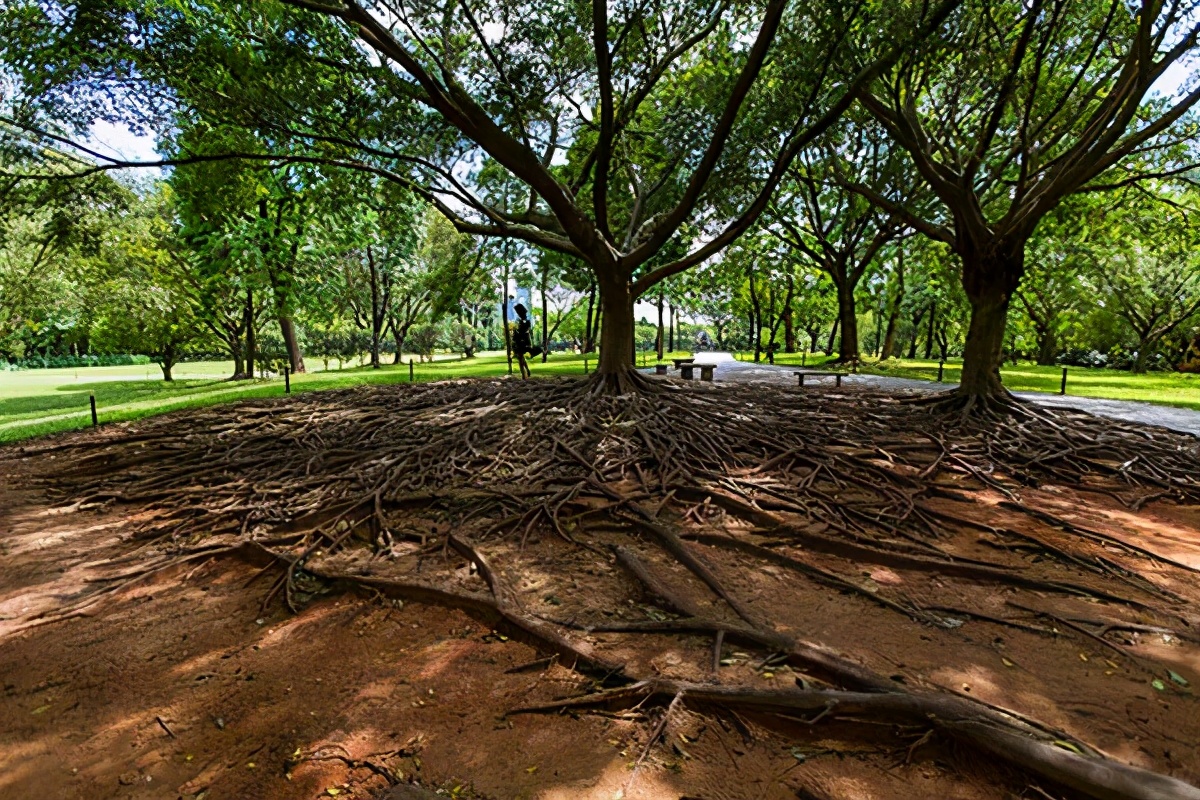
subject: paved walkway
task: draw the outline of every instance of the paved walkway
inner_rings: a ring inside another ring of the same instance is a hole
[[[1019,391],[1018,396],[1047,407],[1070,408],[1114,419],[1162,427],[1181,432],[1200,436],[1200,411],[1139,402]],[[717,382],[768,383],[795,386],[798,381],[794,375],[795,366],[774,366],[763,363],[741,362],[724,353],[699,353],[697,363],[719,363],[714,377]],[[843,384],[891,392],[930,392],[943,391],[956,387],[957,383],[942,383],[913,379],[862,374],[843,377]],[[811,382],[816,386],[833,383],[833,378],[808,378],[805,386]]]

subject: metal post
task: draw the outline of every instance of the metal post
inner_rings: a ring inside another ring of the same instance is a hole
[[[1060,395],[1066,395],[1067,378],[1067,374],[1068,370],[1065,366],[1062,371],[1062,376],[1060,390]]]
[[[284,369],[285,385],[285,394],[290,394],[290,367],[285,365]]]
[[[940,361],[938,369],[937,380],[939,383],[943,381],[944,365],[944,361]]]
[[[414,377],[414,365],[411,356],[410,357],[409,364],[410,382],[414,382],[415,378]]]
[[[93,427],[98,427],[98,419],[95,396],[93,394],[89,396],[90,404],[91,416]]]

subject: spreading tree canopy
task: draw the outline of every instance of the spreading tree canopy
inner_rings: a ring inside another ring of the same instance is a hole
[[[106,117],[166,128],[183,113],[254,130],[257,145],[245,152],[173,152],[170,163],[238,157],[271,163],[317,163],[370,171],[407,186],[446,215],[462,232],[519,239],[577,257],[594,273],[604,312],[600,373],[610,388],[628,388],[634,299],[660,281],[716,254],[754,224],[779,179],[798,153],[839,119],[857,94],[945,18],[959,0],[930,3],[802,3],[774,0],[762,5],[725,0],[673,3],[498,2],[485,6],[459,2],[276,0],[251,4],[220,2],[165,3],[80,1],[72,4],[19,2],[4,13],[5,57],[21,80],[21,101],[5,116],[10,127],[52,135]],[[497,205],[479,190],[474,179],[487,162],[505,170],[523,191],[522,203]],[[696,248],[669,263],[646,266],[686,227],[701,231]],[[98,168],[128,166],[97,153]]]

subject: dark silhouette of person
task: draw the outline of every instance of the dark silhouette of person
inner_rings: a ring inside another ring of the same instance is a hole
[[[523,304],[518,303],[513,307],[518,318],[517,325],[512,337],[512,351],[518,361],[522,378],[527,380],[531,373],[525,356],[535,357],[541,353],[541,348],[532,347],[531,330],[532,326],[528,316],[528,311]]]

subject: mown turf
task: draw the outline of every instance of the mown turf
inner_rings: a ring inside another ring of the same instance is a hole
[[[163,382],[157,366],[97,367],[73,369],[35,370],[0,373],[0,443],[91,425],[89,395],[95,395],[101,423],[131,420],[163,413],[247,399],[282,395],[283,377],[234,382],[218,377],[232,372],[232,362],[201,362],[178,365],[173,382]],[[409,364],[387,365],[376,371],[367,367],[321,370],[321,361],[315,362],[316,371],[291,377],[293,393],[378,384],[406,382],[410,380]],[[439,357],[435,361],[414,363],[412,377],[416,382],[468,377],[497,377],[508,373],[507,361],[503,354],[487,353],[471,359]],[[596,367],[596,355],[553,354],[545,365],[538,358],[530,364],[534,376],[579,375]]]
[[[101,422],[126,421],[177,410],[283,394],[282,378],[231,383],[222,377],[232,372],[231,362],[202,362],[177,365],[174,382],[164,382],[156,365],[0,372],[0,443],[90,425],[89,395],[95,394]],[[1148,402],[1200,410],[1200,375],[1165,373],[1134,375],[1123,371],[1069,367],[1067,394],[1072,395]],[[388,365],[377,371],[364,366],[325,370],[318,359],[308,365],[316,371],[292,377],[293,392],[302,392],[409,381],[409,365]],[[486,353],[471,359],[448,357],[414,365],[413,376],[417,382],[465,377],[498,377],[508,372],[504,354]],[[1061,368],[1022,364],[1002,368],[1004,383],[1014,391],[1059,392]],[[882,366],[869,359],[864,361],[860,371],[897,377],[936,380],[939,363],[928,360],[891,360]],[[533,376],[580,375],[595,366],[595,355],[553,354],[548,363],[532,362]],[[777,354],[775,361],[781,365],[821,365],[830,359],[819,354]],[[956,381],[961,370],[961,362],[946,362],[943,378],[948,384]],[[750,360],[753,355],[739,352],[738,359]]]

